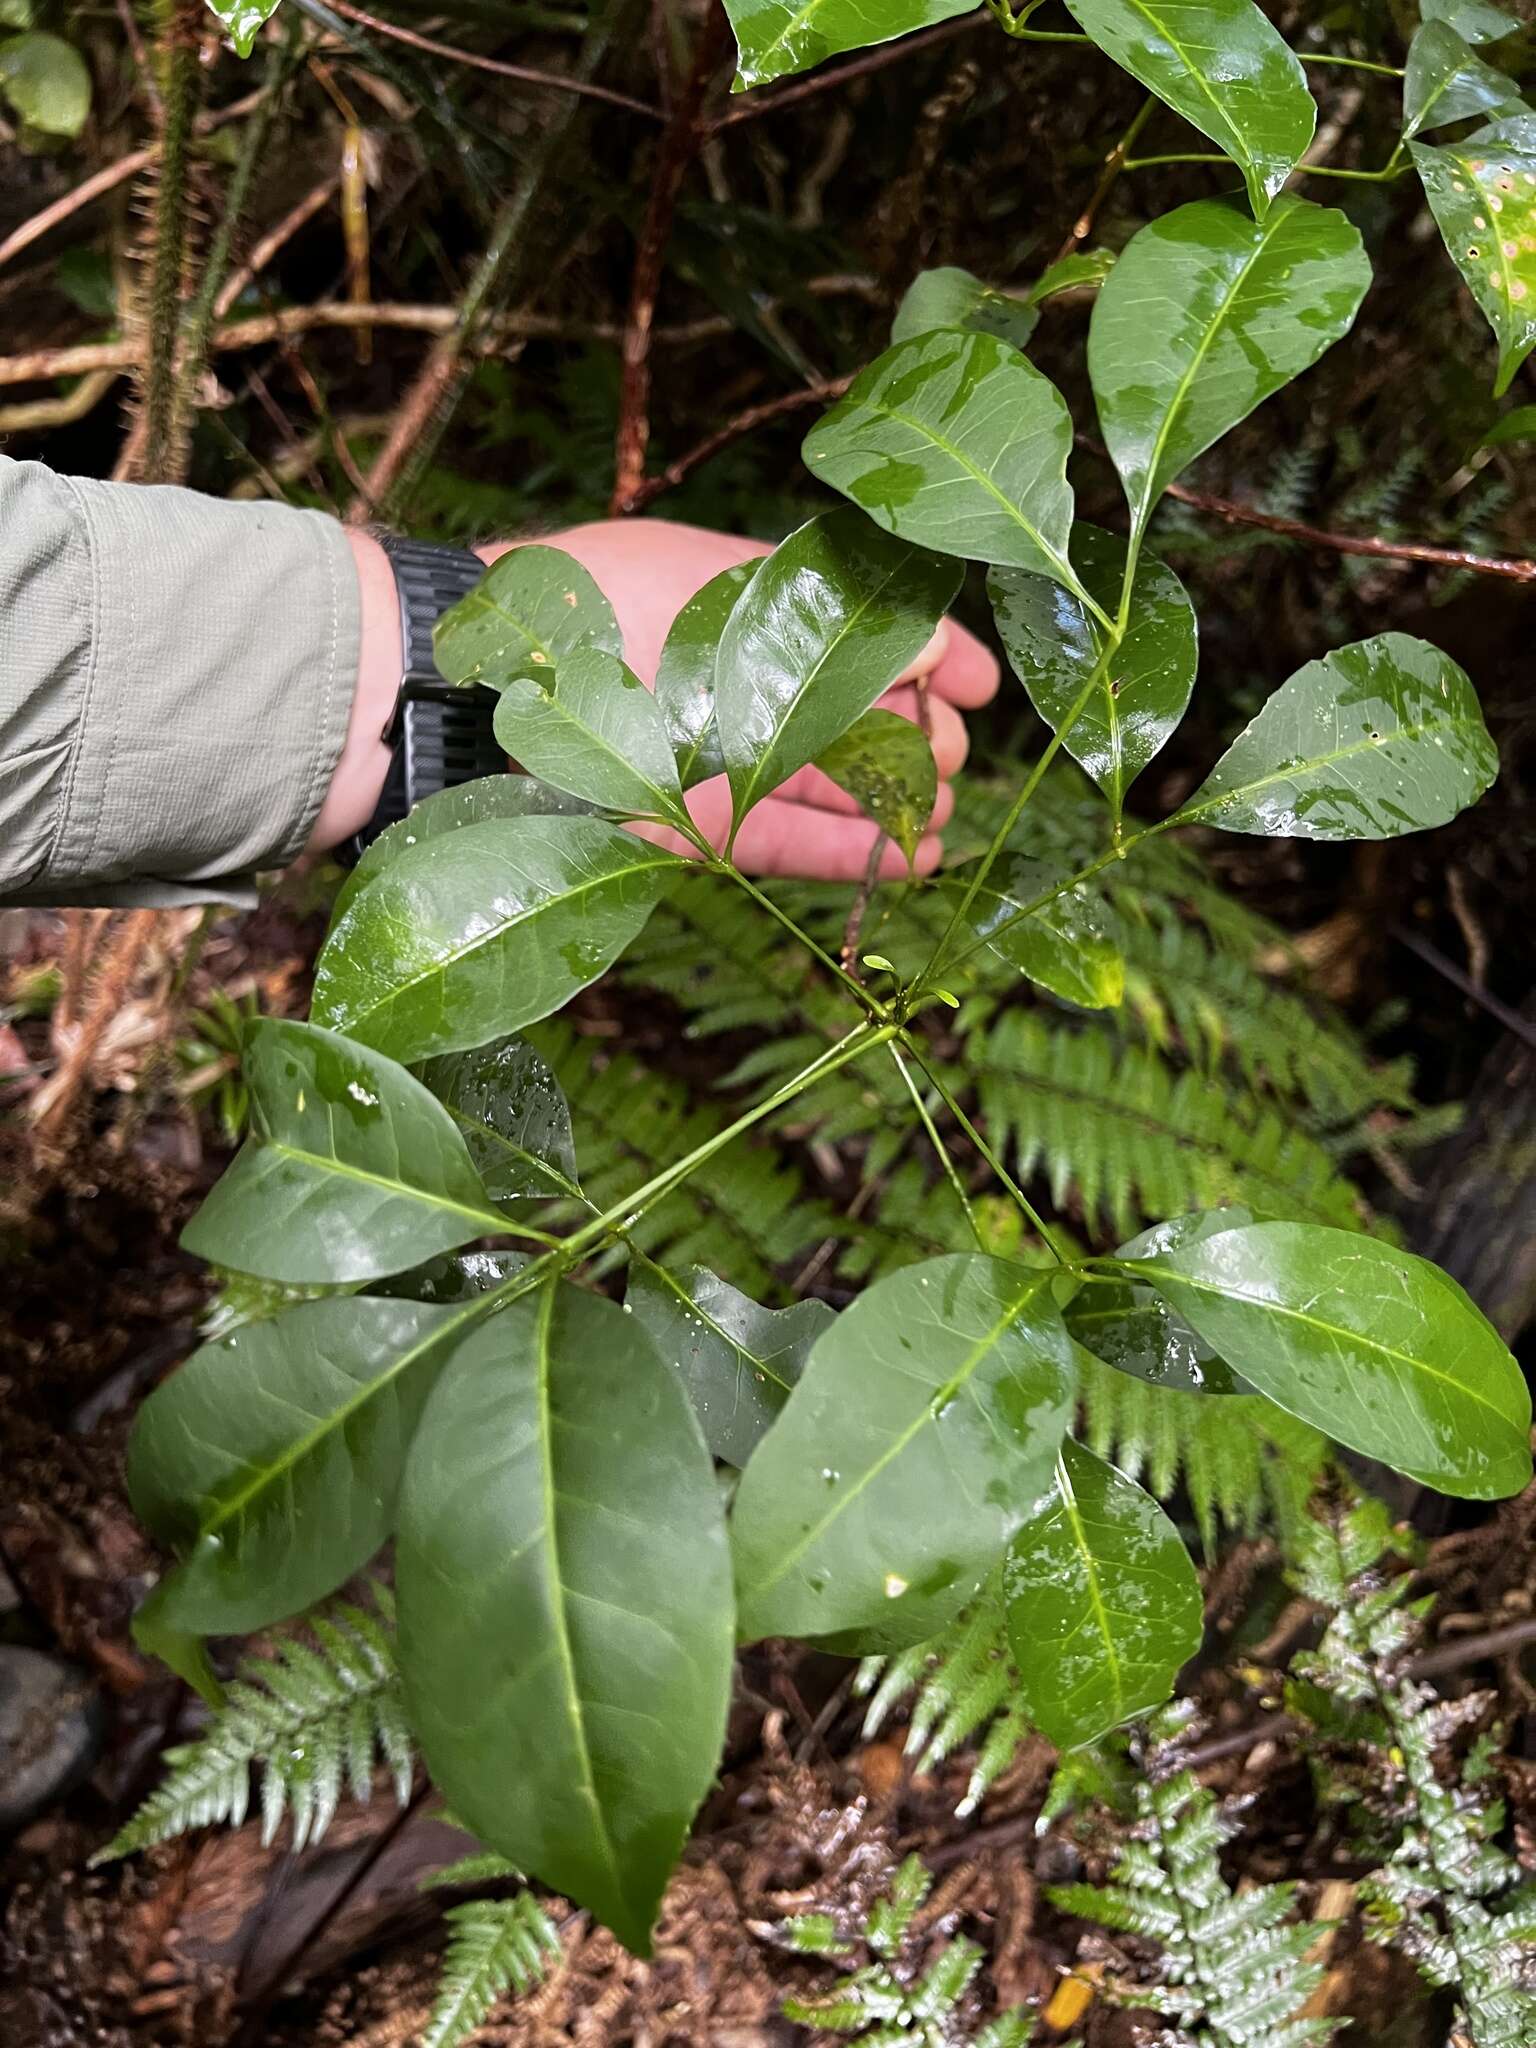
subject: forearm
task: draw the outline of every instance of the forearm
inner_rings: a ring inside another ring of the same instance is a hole
[[[381,734],[399,677],[398,636],[387,564],[375,546],[318,514],[269,505],[234,505],[181,492],[62,479],[38,465],[0,461],[0,902],[188,902],[239,897],[255,870],[282,865],[309,844],[328,843],[367,819],[384,774]]]

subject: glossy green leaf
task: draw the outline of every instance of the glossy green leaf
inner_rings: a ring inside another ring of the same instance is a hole
[[[1493,447],[1536,439],[1536,405],[1526,405],[1514,408],[1497,420],[1481,440],[1480,446]]]
[[[26,127],[42,135],[74,139],[81,133],[89,116],[92,93],[91,75],[84,61],[72,44],[57,35],[31,31],[0,40],[0,97],[7,101]]]
[[[1073,501],[1065,470],[1072,443],[1072,423],[1062,395],[1018,351],[991,335],[939,332],[899,343],[871,364],[809,434],[802,450],[813,475],[848,496],[885,530],[952,555],[1029,569],[1074,583],[1067,552]]]
[[[246,58],[250,55],[260,30],[276,11],[282,0],[206,0],[209,7],[228,32],[239,55]]]
[[[494,1291],[529,1263],[529,1254],[505,1249],[464,1251],[437,1257],[398,1275],[374,1283],[369,1293],[386,1297],[457,1306]]]
[[[1359,233],[1342,213],[1285,195],[1258,224],[1239,205],[1223,200],[1194,201],[1154,220],[1132,239],[1099,292],[1089,329],[1088,362],[1104,436],[1123,482],[1136,530],[1142,529],[1161,493],[1190,462],[1269,397],[1313,364],[1351,325],[1371,278]]]
[[[704,585],[676,615],[661,652],[656,677],[655,693],[674,752],[678,777],[684,790],[724,770],[715,715],[716,668],[719,643],[734,604],[761,564],[756,558],[724,570]]]
[[[1125,961],[1109,930],[1105,905],[1085,884],[1055,892],[1062,877],[1047,861],[1026,854],[1004,854],[995,861],[966,913],[965,928],[1027,978],[1069,1002],[1091,1009],[1117,1006],[1124,996]],[[963,868],[946,876],[938,886],[957,906],[970,888]]]
[[[419,1078],[448,1111],[462,1133],[470,1157],[491,1200],[514,1214],[531,1200],[580,1195],[569,1107],[559,1083],[542,1056],[522,1039],[510,1037],[475,1050],[446,1055],[424,1063]]]
[[[1512,33],[1519,25],[1517,21],[1485,0],[1420,0],[1420,14],[1423,21],[1444,20],[1469,44],[1481,44],[1498,40]]]
[[[1512,80],[1476,56],[1469,44],[1445,21],[1428,20],[1416,31],[1410,44],[1403,89],[1405,137],[1411,137],[1424,130],[1504,108],[1520,111],[1520,95]]]
[[[988,333],[1022,350],[1038,323],[1038,313],[1029,301],[1008,294],[986,284],[961,267],[945,266],[921,272],[904,294],[892,322],[891,337],[893,344],[945,328]]]
[[[1003,1570],[1008,1632],[1023,1707],[1030,1721],[1060,1749],[1082,1746],[1169,1697],[1180,1668],[1201,1646],[1204,1611],[1197,1574],[1177,1530],[1151,1494],[1069,1438],[1063,1444],[1055,1486],[1012,1542]]]
[[[488,776],[441,791],[420,801],[405,818],[390,826],[368,844],[340,887],[333,903],[330,922],[332,930],[354,898],[398,856],[410,848],[466,826],[497,818],[543,816],[589,816],[595,807],[528,775],[508,774]]]
[[[245,1633],[304,1610],[362,1568],[389,1535],[406,1449],[427,1395],[451,1350],[457,1311],[410,1301],[350,1296],[304,1303],[203,1346],[144,1402],[136,1421],[126,1461],[129,1492],[136,1512],[158,1539],[185,1557],[160,1586],[156,1612],[161,1623],[189,1633]]]
[[[1127,634],[1116,644],[1078,596],[1049,579],[1008,568],[993,569],[987,587],[1004,650],[1039,715],[1058,732],[1091,685],[1087,703],[1062,736],[1066,748],[1104,792],[1118,816],[1128,788],[1175,731],[1189,702],[1198,663],[1196,615],[1178,577],[1161,562],[1143,553],[1137,564]],[[1079,522],[1071,538],[1074,561],[1085,588],[1112,618],[1118,609],[1128,548],[1123,538]]]
[[[1394,632],[1342,647],[1296,672],[1266,703],[1178,814],[1179,820],[1269,836],[1338,840],[1384,839],[1444,824],[1479,797],[1495,778],[1499,762],[1469,679],[1456,663],[1428,643]]]
[[[524,817],[468,825],[405,850],[353,901],[329,937],[317,963],[311,1015],[318,1021],[406,1061],[480,1045],[552,1013],[605,970],[642,928],[671,874],[683,864],[618,827],[592,818]]]
[[[641,1329],[614,1304],[563,1285],[511,1306],[468,1338],[440,1382],[413,1443],[401,1499],[397,1553],[401,1668],[410,1716],[436,1785],[479,1840],[606,1922],[632,1950],[644,1955],[663,1887],[718,1764],[732,1673],[732,1606],[728,1552],[712,1465],[682,1387]]]
[[[594,648],[615,657],[623,656],[622,636],[612,607],[588,572],[574,558],[557,549],[537,544],[517,547],[499,557],[474,589],[441,616],[434,630],[434,656],[443,676],[454,684],[484,684],[500,690],[518,678],[530,678],[552,688],[560,662],[577,648]]]
[[[594,647],[577,647],[562,656],[553,689],[527,677],[508,679],[495,709],[495,738],[509,755],[548,784],[628,817],[653,817],[686,821],[673,753],[661,710],[651,692],[621,659]]]
[[[817,767],[858,802],[871,820],[899,846],[910,864],[935,806],[938,783],[937,767],[931,743],[919,726],[895,713],[872,708],[817,758]]]
[[[1207,1395],[1239,1394],[1251,1391],[1209,1344],[1147,1284],[1095,1275],[1075,1296],[1064,1313],[1072,1338],[1107,1365],[1150,1383]],[[1251,1210],[1236,1205],[1188,1214],[1152,1226],[1119,1248],[1118,1258],[1142,1258],[1237,1227],[1246,1226],[1256,1220]]]
[[[1499,352],[1493,395],[1501,397],[1536,343],[1536,113],[1494,123],[1466,141],[1436,147],[1416,142],[1410,146],[1433,214],[1447,248],[1495,334]]]
[[[503,1228],[452,1118],[419,1080],[372,1049],[313,1025],[260,1018],[247,1029],[243,1069],[251,1100],[251,1137],[182,1233],[184,1248],[221,1266],[289,1284],[359,1281],[391,1273]]]
[[[842,509],[817,516],[792,534],[763,562],[731,612],[720,646],[717,668],[717,722],[738,824],[749,809],[795,771],[813,761],[872,704],[924,647],[958,588],[960,573],[953,563],[875,530],[858,514]]]
[[[1057,259],[1041,274],[1027,294],[1030,305],[1040,305],[1050,298],[1066,292],[1099,287],[1110,273],[1116,260],[1116,252],[1104,246],[1077,251]]]
[[[851,1630],[876,1630],[886,1642],[922,1640],[971,1596],[1046,1485],[1072,1407],[1071,1347],[1050,1291],[1050,1274],[979,1255],[952,1255],[904,1268],[867,1289],[818,1341],[797,1387],[744,1472],[731,1515],[740,1627],[744,1640],[769,1635],[833,1636]]]
[[[972,10],[977,0],[726,0],[726,11],[737,39],[739,62],[733,89],[738,92],[815,67],[831,56],[888,41]]]
[[[1260,1393],[1351,1447],[1456,1496],[1486,1500],[1518,1492],[1530,1477],[1530,1397],[1520,1368],[1489,1323],[1455,1282],[1427,1261],[1357,1233],[1290,1223],[1263,1223],[1224,1231],[1133,1263],[1128,1269],[1143,1277]]]
[[[1215,143],[1242,169],[1254,215],[1262,218],[1311,143],[1318,114],[1301,63],[1254,0],[1067,0],[1068,11],[1106,54]]]
[[[632,1259],[625,1305],[685,1385],[712,1454],[728,1464],[742,1468],[800,1378],[813,1343],[835,1319],[834,1311],[819,1300],[805,1300],[779,1312],[766,1309],[701,1265],[676,1275],[645,1258]]]

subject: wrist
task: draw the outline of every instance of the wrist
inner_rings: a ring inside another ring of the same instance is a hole
[[[357,570],[360,626],[358,673],[346,734],[333,778],[307,843],[310,851],[330,848],[364,827],[375,812],[390,767],[391,752],[383,737],[394,711],[404,669],[399,599],[391,563],[377,540],[357,529],[348,528],[345,535]]]

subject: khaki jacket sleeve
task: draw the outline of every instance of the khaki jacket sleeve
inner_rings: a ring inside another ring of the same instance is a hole
[[[322,514],[269,504],[232,504],[173,488],[115,485],[58,476],[41,465],[0,459],[0,903],[164,905],[249,899],[253,873],[289,862],[306,843],[341,752],[357,676],[360,607],[354,562],[341,528]]]

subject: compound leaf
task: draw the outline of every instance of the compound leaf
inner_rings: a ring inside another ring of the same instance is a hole
[[[1143,553],[1134,576],[1127,631],[1117,645],[1078,596],[1046,578],[1000,567],[988,577],[988,592],[1006,655],[1036,710],[1107,797],[1118,816],[1128,788],[1166,742],[1181,720],[1192,693],[1198,663],[1196,615],[1178,577],[1161,562]],[[1072,552],[1085,588],[1112,617],[1118,607],[1128,547],[1125,539],[1080,522],[1073,531]],[[1070,715],[1087,690],[1089,694],[1075,720]]]
[[[541,544],[517,546],[498,558],[479,584],[440,617],[434,631],[434,654],[441,673],[452,684],[485,684],[499,691],[518,678],[530,678],[552,688],[560,662],[572,651],[588,646],[616,657],[623,655],[623,638],[611,605],[585,568],[567,553]]]
[[[760,566],[759,558],[731,566],[710,580],[678,612],[664,642],[656,674],[655,693],[674,752],[678,777],[684,790],[724,770],[715,718],[717,651],[731,609]]]
[[[729,0],[726,9],[736,36],[740,61],[733,89],[738,92],[813,68],[831,56],[888,41],[972,10],[977,0]]]
[[[547,783],[624,816],[687,821],[672,746],[657,698],[621,659],[593,646],[580,646],[563,655],[551,686],[527,676],[509,678],[502,689],[493,720],[496,739],[508,754]]]
[[[1502,396],[1536,343],[1536,114],[1495,122],[1464,142],[1440,146],[1412,142],[1412,154],[1444,243],[1494,332],[1499,352],[1493,396]]]
[[[899,846],[910,864],[934,808],[938,784],[937,765],[930,741],[918,725],[894,712],[872,708],[817,758],[816,766],[857,801],[875,824]]]
[[[818,1300],[805,1300],[779,1312],[765,1308],[701,1265],[675,1275],[646,1258],[634,1257],[624,1304],[684,1383],[712,1454],[728,1464],[742,1468],[799,1380],[812,1345],[835,1318],[834,1310]]]
[[[514,1214],[530,1200],[579,1195],[569,1104],[544,1058],[524,1040],[511,1037],[475,1050],[442,1056],[423,1064],[419,1077],[449,1112],[462,1133],[470,1156],[492,1201]]]
[[[717,663],[717,721],[738,824],[752,806],[800,768],[813,761],[873,703],[927,643],[959,585],[957,566],[903,540],[882,534],[855,512],[842,509],[815,517],[787,538],[761,565],[736,602],[725,627]]]

